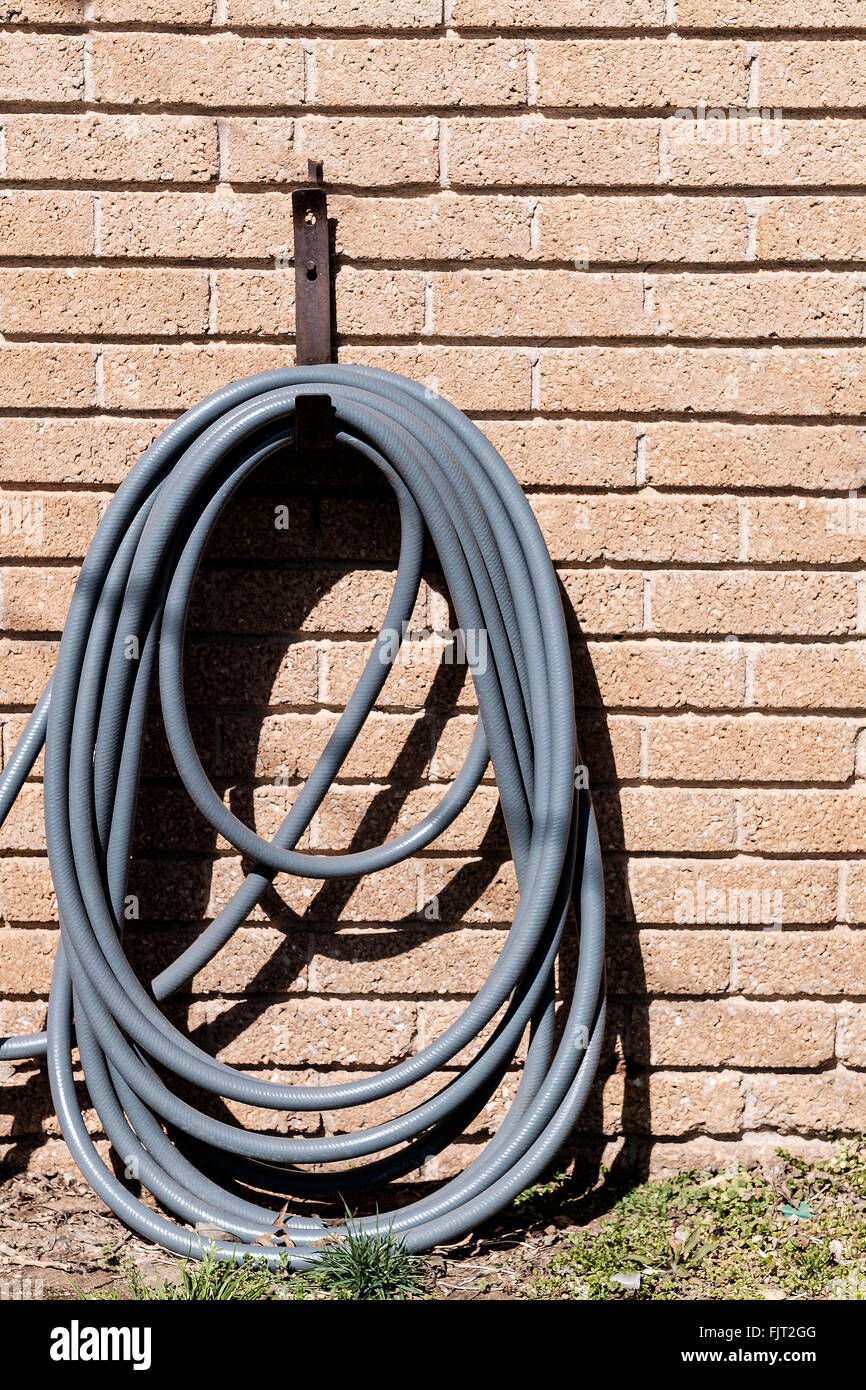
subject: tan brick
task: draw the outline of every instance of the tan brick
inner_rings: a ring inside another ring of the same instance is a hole
[[[866,1009],[861,1002],[840,1005],[838,1014],[837,1053],[839,1060],[847,1065],[860,1068],[866,1067]]]
[[[676,1175],[694,1171],[728,1173],[740,1163],[759,1170],[774,1180],[781,1176],[780,1147],[809,1163],[832,1158],[838,1148],[832,1141],[793,1135],[785,1138],[768,1130],[756,1134],[746,1133],[734,1138],[698,1137],[670,1141],[646,1142],[642,1145],[635,1139],[631,1143],[652,1179],[665,1180]],[[611,1142],[602,1161],[608,1166],[614,1164],[621,1149],[616,1142]],[[593,1146],[592,1154],[597,1154],[597,1146]]]
[[[335,279],[337,321],[343,334],[417,336],[424,327],[424,277],[420,271],[377,271],[348,267],[340,270]],[[282,334],[295,332],[294,299],[294,273],[292,269],[269,271],[225,270],[216,273],[216,331],[222,333]]]
[[[531,364],[529,356],[517,350],[491,347],[402,347],[355,345],[339,352],[339,359],[377,367],[407,376],[446,398],[465,412],[484,410],[524,410],[530,407]]]
[[[836,917],[837,867],[834,863],[803,859],[763,860],[743,856],[733,859],[696,859],[632,858],[628,864],[628,887],[633,915],[637,922],[696,926],[770,926],[780,916],[786,924],[832,924]]]
[[[266,706],[283,705],[308,706],[316,703],[318,656],[316,646],[313,642],[294,642],[287,646],[284,640],[239,645],[236,641],[202,640],[188,638],[185,649],[184,674],[188,702],[211,706]]]
[[[91,70],[95,101],[117,104],[195,105],[223,109],[248,106],[282,108],[302,102],[304,86],[302,49],[297,40],[243,37],[239,35],[212,33],[206,35],[135,33],[94,34],[91,44]]]
[[[626,1078],[624,1100],[627,1118],[623,1122],[629,1133],[651,1133],[655,1135],[679,1136],[694,1132],[708,1132],[716,1134],[735,1134],[740,1130],[744,1111],[743,1079],[735,1073],[722,1071],[681,1074],[676,1072],[661,1072]]]
[[[862,1118],[866,1101],[866,1076],[840,1069],[813,1075],[757,1076],[751,1081],[749,1108],[750,1124],[755,1127],[775,1129],[784,1133],[824,1131],[859,1134],[862,1130]]]
[[[658,124],[651,120],[636,122],[616,118],[552,119],[534,115],[504,119],[457,117],[447,120],[447,172],[451,184],[512,187],[516,184],[569,186],[577,184],[611,186],[653,182],[657,175]]]
[[[511,863],[502,864],[478,858],[437,858],[418,861],[420,875],[418,884],[419,920],[446,923],[460,921],[468,925],[510,925],[518,900],[517,884]]]
[[[860,337],[863,319],[863,280],[857,275],[777,271],[742,274],[703,274],[661,275],[653,278],[653,304],[654,332],[664,336],[705,338],[711,333],[714,338],[819,338]]]
[[[736,839],[735,795],[732,791],[639,786],[592,790],[602,843],[605,848],[635,852],[648,851],[667,854],[697,851],[716,853],[734,849]]]
[[[248,375],[291,364],[291,350],[284,345],[231,344],[217,343],[198,344],[187,343],[177,346],[126,345],[106,347],[103,354],[105,403],[108,407],[173,410],[187,408],[219,387]]]
[[[861,561],[866,555],[866,510],[863,500],[852,495],[846,499],[813,499],[796,496],[751,498],[746,509],[749,559],[756,562],[841,563]]]
[[[77,36],[32,34],[19,32],[0,35],[0,100],[5,102],[60,103],[73,102],[82,99],[84,92],[83,40]]]
[[[309,776],[337,722],[336,715],[321,711],[313,715],[289,714],[269,715],[263,721],[255,716],[226,714],[223,718],[225,744],[223,769],[229,777],[241,776],[245,770],[255,768],[255,777],[270,777],[278,774]],[[416,727],[417,716],[390,714],[371,714],[341,769],[342,778],[387,777],[394,760]],[[422,738],[420,729],[414,733],[412,771],[421,776],[429,759],[429,742]]]
[[[484,420],[478,427],[503,455],[511,470],[522,485],[626,487],[634,483],[638,429],[628,421],[534,420]]]
[[[169,193],[105,192],[100,195],[101,244],[105,255],[230,260],[242,257],[270,259],[280,255],[290,259],[291,190],[238,193],[227,185],[212,193]],[[370,260],[455,260],[489,256],[526,256],[529,252],[530,205],[527,199],[509,195],[460,195],[447,192],[408,197],[361,197],[335,194],[328,202],[335,225],[335,246],[340,257]],[[0,228],[6,197],[24,198],[25,194],[0,194]]]
[[[197,334],[207,331],[208,282],[206,273],[164,269],[26,269],[0,270],[0,330],[20,334],[162,335]]]
[[[53,931],[12,929],[2,928],[0,932],[0,991],[10,995],[47,994],[50,987],[54,955],[59,934]]]
[[[711,930],[667,931],[656,929],[635,933],[620,929],[612,931],[608,939],[608,987],[613,995],[701,995],[724,994],[729,988],[731,968],[731,950],[728,932]]]
[[[285,344],[269,345],[210,343],[175,346],[108,346],[104,352],[105,403],[111,407],[160,410],[188,407],[217,388],[243,376],[291,364]],[[414,348],[354,346],[343,355],[355,362],[378,366],[415,378],[450,399],[464,410],[495,408],[517,409],[529,406],[530,366],[529,357],[510,350],[474,348],[468,352],[447,347]]]
[[[67,0],[5,0],[0,7],[0,22],[13,24],[66,25],[70,24],[70,12]],[[209,0],[148,0],[148,20],[152,23],[175,23],[210,24],[211,10]],[[141,7],[130,0],[95,0],[89,15],[92,22],[118,23],[141,20]]]
[[[764,487],[770,478],[776,488],[791,487],[808,490],[857,488],[866,472],[866,438],[859,428],[846,425],[739,425],[713,421],[698,424],[660,420],[647,425],[645,451],[647,482],[661,486]]]
[[[678,0],[677,23],[682,28],[726,27],[795,29],[804,27],[804,14],[800,0]],[[818,0],[808,11],[808,28],[842,29],[863,27],[866,22],[866,3],[862,0]]]
[[[46,853],[44,819],[43,786],[37,782],[27,782],[22,788],[0,831],[0,843],[4,851],[19,853],[37,851]],[[10,734],[9,743],[14,746],[16,730]],[[0,736],[5,731],[0,728]],[[11,752],[11,747],[6,751]]]
[[[0,919],[6,923],[21,922],[53,922],[56,918],[56,901],[48,861],[43,858],[26,858],[4,857],[2,861],[3,871],[0,881]]]
[[[307,987],[307,946],[302,936],[263,926],[244,926],[238,930],[205,967],[191,979],[188,988],[193,993],[240,995],[305,991]],[[194,941],[198,931],[143,930],[135,924],[125,933],[124,942],[126,953],[143,978],[152,979]]]
[[[636,778],[640,773],[640,725],[638,720],[623,715],[613,715],[601,722],[590,716],[581,717],[579,735],[582,756],[588,765],[590,784],[594,786],[597,782]]]
[[[471,677],[454,660],[454,644],[437,638],[426,628],[424,637],[406,641],[377,700],[377,707],[421,708],[436,703],[449,709],[454,703],[474,708],[477,703]],[[326,641],[320,655],[321,697],[327,704],[342,707],[347,703],[373,650],[373,642],[341,641]],[[439,694],[433,689],[437,675],[443,688]],[[459,688],[457,682],[465,675]]]
[[[83,32],[57,0],[22,0],[0,40],[0,72],[51,113],[7,115],[8,179],[53,186],[0,192],[0,326],[7,335],[135,338],[103,345],[6,343],[0,375],[0,548],[14,561],[0,569],[0,762],[9,755],[53,663],[78,564],[106,495],[170,417],[223,383],[292,360],[291,190],[322,157],[336,237],[342,357],[405,372],[470,411],[527,488],[557,558],[574,661],[578,728],[606,852],[613,1016],[601,1075],[575,1143],[614,1159],[624,1139],[658,1171],[811,1143],[816,1128],[860,1132],[863,1104],[858,1073],[826,1069],[835,1054],[866,1069],[866,1015],[859,1001],[866,922],[863,786],[853,755],[862,730],[860,489],[866,473],[862,347],[815,343],[861,336],[864,215],[859,196],[819,191],[861,183],[860,123],[837,114],[862,86],[853,41],[817,43],[808,29],[866,27],[858,0],[803,15],[759,0],[678,0],[676,22],[659,0],[576,0],[564,10],[543,0],[450,0],[445,30],[440,1],[230,0],[215,24],[203,0],[155,0],[143,17],[124,0],[96,0],[89,11],[95,96],[148,114],[59,113],[81,95]],[[372,877],[327,883],[283,876],[225,949],[193,982],[196,1040],[261,1073],[302,1084],[358,1075],[407,1055],[447,1027],[492,967],[519,899],[492,774],[428,854]],[[341,459],[340,490],[291,474],[292,532],[277,545],[268,522],[278,471],[236,500],[219,527],[193,596],[185,669],[194,739],[228,806],[266,837],[276,833],[356,682],[392,592],[397,538],[393,515]],[[477,720],[473,683],[430,662],[396,665],[359,745],[300,844],[320,851],[381,842],[418,823],[460,767]],[[169,961],[229,899],[250,867],[187,802],[155,713],[149,722],[130,885],[145,920],[128,928],[127,948],[143,979]],[[57,912],[44,848],[42,758],[0,834],[0,989],[47,989]],[[829,114],[784,122],[781,142],[678,148],[663,108],[747,104],[745,49],[759,44],[757,102]],[[60,1171],[47,1095],[25,1079],[0,1126],[19,1161]],[[293,1117],[232,1105],[235,1120],[263,1132],[339,1133],[403,1109],[403,1095],[351,1114]],[[431,1180],[471,1162],[514,1094],[516,1067],[457,1144],[422,1174]],[[411,620],[421,630],[454,623],[432,572]],[[0,1033],[41,1026],[45,1002],[25,997],[0,1009]],[[415,1105],[453,1078],[452,1067],[412,1090]],[[40,541],[23,524],[26,499],[42,503]],[[630,346],[563,348],[561,340],[626,338]],[[302,109],[300,38],[306,28],[308,109]],[[570,933],[560,983],[567,993],[576,961]],[[700,339],[702,348],[652,343],[651,334]],[[144,337],[204,335],[210,342],[144,343]],[[813,1076],[767,1076],[768,1069],[821,1068]],[[647,1076],[651,1042],[664,1071]],[[626,1050],[638,1075],[614,1070]],[[805,341],[757,349],[757,338]],[[280,342],[219,341],[248,333]]]
[[[362,0],[316,0],[227,0],[226,24],[237,26],[252,26],[302,28],[308,27],[346,29],[362,28],[413,29],[435,28],[440,25],[442,16],[440,0]]]
[[[44,1030],[47,1022],[47,1001],[16,1000],[0,1003],[0,1031],[4,1037]]]
[[[596,717],[589,715],[582,720],[579,735],[588,767],[591,784],[638,776],[640,764],[640,728],[638,722],[626,716],[611,716],[602,726]],[[432,764],[433,774],[437,779],[451,779],[456,777],[467,756],[476,723],[475,715],[459,715],[445,721],[439,730]]]
[[[342,633],[364,633],[377,632],[384,618],[395,579],[390,572],[371,568],[348,574],[338,571],[240,570],[221,574],[212,617],[212,625],[239,633],[272,634],[276,632]],[[426,590],[422,588],[422,601],[412,621],[424,622],[426,617]]]
[[[578,627],[583,634],[618,634],[642,631],[644,627],[643,606],[644,581],[640,571],[594,569],[590,570],[569,570],[562,570],[559,575],[566,601],[566,618],[572,627]]]
[[[320,533],[319,556],[329,561],[378,562],[384,565],[396,565],[399,548],[399,519],[393,504],[383,503],[381,498],[326,498],[321,503],[319,529]]]
[[[554,560],[567,561],[596,559],[662,562],[717,561],[737,559],[738,523],[735,499],[663,494],[645,490],[635,494],[536,494],[532,498],[533,509]]]
[[[88,483],[94,486],[120,483],[132,465],[168,423],[170,419],[134,419],[105,416],[6,417],[0,425],[0,456],[3,478],[7,483],[32,482],[38,480],[43,483]]]
[[[67,22],[69,13],[65,0],[4,0],[0,7],[0,22],[14,24],[47,24]]]
[[[31,642],[0,638],[0,703],[7,705],[36,703],[56,661],[57,644],[53,642]]]
[[[217,175],[217,144],[215,122],[194,116],[112,115],[90,113],[82,115],[11,114],[4,119],[7,152],[5,173],[6,179],[67,179],[87,185],[92,182],[144,182],[164,180],[207,182]]]
[[[543,409],[575,411],[687,411],[750,414],[785,414],[810,415],[856,413],[866,408],[866,355],[861,347],[821,348],[625,347],[584,346],[543,351],[541,358],[541,401]]]
[[[683,1004],[655,1001],[648,1008],[649,1047],[641,1039],[638,1060],[647,1060],[656,1066],[681,1065],[804,1068],[819,1066],[833,1057],[835,1017],[832,1008],[820,1004],[760,1003],[733,1000],[723,1003],[706,1001]]]
[[[17,492],[0,490],[0,526],[2,530],[4,551],[8,557],[41,556],[48,558],[82,558],[86,552],[104,508],[110,499],[104,495],[71,492]]]
[[[441,801],[444,789],[440,785],[406,790],[377,787],[339,786],[332,787],[315,819],[312,842],[314,848],[336,850],[354,845],[356,836],[361,836],[365,844],[381,843],[407,831],[419,822]],[[480,850],[483,841],[485,850],[505,850],[505,836],[495,823],[498,805],[498,793],[493,786],[481,785],[466,807],[432,844],[433,849],[455,853]]]
[[[753,700],[758,705],[807,708],[848,709],[861,703],[865,657],[861,641],[849,644],[797,644],[789,648],[778,644],[757,650],[754,658],[753,677],[754,681]],[[832,804],[833,794],[829,794],[828,806]]]
[[[438,998],[418,1001],[418,1024],[419,1046],[427,1045],[442,1035],[462,1014],[467,1006],[464,1000],[449,1000]],[[493,1032],[493,1026],[490,1024],[478,1035],[478,1039],[451,1058],[451,1066],[464,1067],[478,1051],[477,1042],[487,1040]],[[525,1039],[520,1042],[516,1055],[517,1062],[522,1062],[525,1057],[526,1044]]]
[[[723,141],[710,120],[703,122],[673,117],[666,119],[662,136],[666,142],[665,181],[678,186],[737,186],[772,187],[795,184],[838,186],[860,184],[866,176],[866,154],[863,149],[862,128],[857,120],[833,117],[798,120],[778,116],[746,117],[736,110],[727,115]]]
[[[432,275],[432,331],[438,335],[465,336],[482,324],[484,337],[505,336],[510,338],[591,337],[635,336],[650,331],[643,307],[643,288],[639,276],[584,274],[577,271],[507,270],[461,271]]]
[[[205,854],[233,852],[233,846],[216,833],[210,823],[192,807],[185,789],[155,785],[142,785],[139,798],[134,841],[135,851],[142,854],[187,853]],[[301,788],[300,782],[296,781],[291,785],[244,787],[232,786],[222,796],[223,803],[245,823],[267,838],[272,838],[285,819]],[[305,831],[297,843],[301,850],[309,848],[309,832]],[[146,773],[152,769],[149,759],[145,765]]]
[[[335,238],[337,253],[345,257],[377,260],[410,259],[426,262],[496,257],[526,257],[530,251],[530,200],[514,195],[466,195],[444,192],[411,197],[354,197],[341,194],[330,201],[336,221]]]
[[[648,775],[681,780],[845,782],[854,771],[855,727],[842,719],[748,715],[740,717],[687,715],[668,717],[663,715],[648,721]]]
[[[59,632],[63,626],[68,606],[78,574],[77,567],[40,566],[38,569],[30,566],[7,566],[0,569],[0,621],[7,632]]]
[[[430,775],[437,780],[450,780],[457,776],[466,759],[478,718],[473,714],[458,714],[450,717],[442,717],[436,720],[432,730],[433,748]]]
[[[452,35],[443,39],[320,39],[316,46],[316,104],[342,107],[507,106],[526,103],[527,84],[525,44],[516,39],[465,39]]]
[[[250,916],[250,923],[284,922],[296,926],[299,916],[311,922],[361,921],[379,923],[414,918],[418,904],[418,876],[415,864],[405,862],[346,884],[277,875],[272,893],[268,894],[267,907],[258,906]],[[142,920],[176,922],[183,920],[198,922],[202,916],[216,916],[243,882],[244,870],[240,859],[224,857],[211,862],[204,860],[139,860],[132,864],[129,891],[139,897]],[[21,889],[9,889],[11,907],[18,907]],[[33,865],[43,861],[9,859],[3,863]],[[7,915],[13,920],[21,920],[10,911]]]
[[[93,355],[90,348],[80,344],[57,344],[5,343],[0,348],[0,406],[13,409],[40,406],[50,408],[83,408],[94,404],[95,381]]]
[[[829,996],[859,993],[866,965],[866,933],[839,929],[833,931],[769,931],[737,933],[733,940],[737,989],[747,995],[776,995]]]
[[[699,708],[739,707],[744,703],[746,654],[738,643],[690,643],[666,642],[651,638],[646,641],[624,641],[590,644],[588,652],[601,701],[606,709],[635,707],[661,709],[687,706]]]
[[[147,0],[147,18],[150,23],[181,24],[207,24],[211,22],[211,7],[207,0]],[[110,24],[118,24],[128,22],[141,23],[142,9],[136,0],[93,0],[92,8],[89,12],[92,21]],[[36,0],[37,3],[51,4],[54,0]],[[64,17],[68,16],[68,10],[64,9]]]
[[[617,26],[662,25],[662,11],[657,0],[572,0],[565,15],[560,0],[453,0],[452,20],[457,26],[478,27],[525,27],[545,29],[613,27]]]
[[[231,118],[226,122],[228,179],[240,183],[275,183],[307,181],[307,159],[314,158],[327,164],[329,183],[376,187],[434,183],[438,176],[437,126],[433,119],[408,117],[389,121],[376,117],[340,117],[306,116],[294,122],[283,118]]]
[[[858,40],[818,41],[802,40],[765,42],[759,46],[760,100],[763,105],[782,106],[787,110],[853,107],[862,107],[866,93],[866,75],[863,70],[861,47]]]
[[[370,929],[311,938],[311,989],[323,993],[372,995],[437,994],[473,996],[488,976],[506,939],[506,932],[471,929],[438,933],[426,926],[407,930],[374,931]]]
[[[675,34],[670,40],[648,38],[622,39],[541,40],[536,43],[539,106],[565,108],[655,108],[696,106],[700,100],[711,106],[741,104],[748,100],[748,74],[744,44],[699,40],[680,41]]]
[[[6,255],[86,256],[91,253],[93,237],[92,197],[85,192],[9,189],[0,191],[0,238]]]
[[[0,716],[0,767],[6,762],[14,749],[25,728],[29,715],[25,713],[20,714],[13,713]],[[31,777],[40,778],[44,775],[44,757],[41,752],[32,769]]]
[[[800,195],[763,199],[756,210],[756,252],[759,260],[822,260],[831,261],[858,260],[866,231],[866,206],[861,196],[836,196]]]
[[[540,259],[572,259],[590,267],[599,263],[624,263],[642,266],[649,262],[697,262],[738,261],[745,257],[748,238],[746,207],[742,199],[719,197],[684,198],[669,194],[640,196],[597,193],[539,198],[537,215],[539,248],[537,253]]]
[[[188,1013],[193,1037],[202,1041],[221,1060],[231,1065],[270,1064],[296,1066],[326,1063],[341,1065],[385,1065],[412,1054],[417,1012],[413,1004],[390,1001],[327,1001],[315,999],[298,999],[270,1005],[264,1012],[254,1005],[193,1004]]]
[[[750,790],[739,794],[743,848],[766,852],[836,854],[861,852],[866,832],[866,795],[858,784],[840,791],[814,789],[782,790]]]
[[[846,901],[846,910],[844,919],[847,923],[859,926],[866,925],[866,871],[862,862],[858,860],[850,863],[847,870]]]
[[[824,635],[854,633],[856,626],[856,580],[848,574],[782,572],[720,573],[679,571],[657,574],[652,581],[652,626],[660,631],[696,634]]]
[[[230,260],[241,256],[268,259],[289,254],[291,211],[291,191],[239,194],[226,185],[213,192],[104,192],[99,195],[99,217],[102,254],[116,256]]]

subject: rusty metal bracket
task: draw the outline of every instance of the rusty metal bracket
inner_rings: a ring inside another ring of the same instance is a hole
[[[333,361],[332,322],[332,285],[329,231],[326,194],[322,185],[322,165],[309,161],[309,176],[314,186],[295,191],[292,196],[295,278],[296,359],[298,365],[326,364]],[[296,401],[296,449],[306,451],[327,449],[334,445],[334,411],[331,399],[327,394],[300,395]]]
[[[328,363],[333,360],[331,324],[331,275],[329,233],[326,195],[323,187],[317,186],[297,190],[292,195],[295,272],[296,358],[298,366]],[[311,163],[311,176],[315,177],[322,167]]]

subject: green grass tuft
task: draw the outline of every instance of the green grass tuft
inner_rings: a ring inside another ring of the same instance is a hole
[[[427,1265],[423,1257],[412,1254],[389,1231],[372,1233],[349,1226],[346,1235],[321,1248],[316,1265],[307,1278],[330,1297],[339,1300],[373,1301],[386,1300],[398,1301],[426,1297],[428,1277]]]

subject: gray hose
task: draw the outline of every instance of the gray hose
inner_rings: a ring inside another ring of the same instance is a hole
[[[573,1127],[592,1082],[603,1034],[604,901],[598,839],[588,793],[575,788],[576,747],[570,654],[556,577],[529,504],[495,448],[454,406],[402,377],[368,367],[324,366],[265,372],[218,391],[180,417],[149,448],[118,490],[89,549],[73,596],[54,673],[0,779],[0,824],[45,743],[45,825],[62,933],[50,995],[47,1034],[2,1041],[0,1059],[47,1055],[53,1100],[68,1147],[93,1188],[128,1226],[181,1255],[200,1255],[205,1245],[227,1260],[250,1255],[303,1268],[317,1257],[313,1244],[346,1228],[303,1215],[285,1219],[289,1249],[253,1243],[280,1219],[273,1197],[344,1196],[407,1174],[458,1137],[496,1091],[527,1029],[529,1038],[520,1084],[500,1130],[462,1174],[396,1212],[350,1220],[353,1230],[386,1226],[413,1251],[452,1241],[501,1208],[541,1174]],[[295,396],[326,391],[334,401],[338,441],[377,464],[395,490],[402,526],[398,572],[385,620],[361,677],[317,765],[272,841],[263,840],[228,811],[201,767],[186,718],[182,674],[184,630],[190,594],[205,544],[227,500],[252,469],[293,441]],[[165,1018],[158,1003],[189,981],[245,921],[277,872],[324,879],[369,874],[417,852],[438,836],[466,804],[491,760],[520,889],[514,921],[488,978],[461,1016],[421,1052],[381,1073],[339,1085],[290,1086],[258,1079],[207,1056]],[[313,856],[294,848],[338,773],[382,688],[419,592],[425,527],[433,539],[462,633],[486,633],[485,657],[473,671],[481,716],[464,766],[434,811],[400,837],[362,852]],[[166,734],[182,782],[211,825],[254,865],[231,900],[148,989],[138,980],[123,952],[120,936],[147,704],[156,674]],[[316,1111],[370,1103],[432,1074],[474,1042],[476,1054],[440,1092],[394,1120],[346,1135],[306,1138],[261,1134],[212,1118],[167,1087],[165,1074],[219,1097],[278,1111]],[[84,1126],[72,1081],[73,1021],[86,1086],[107,1138],[125,1166],[177,1221],[141,1203],[102,1161]],[[579,931],[579,957],[573,994],[564,1022],[555,1021],[554,974],[563,934]],[[237,1237],[212,1243],[194,1230],[200,1222]]]

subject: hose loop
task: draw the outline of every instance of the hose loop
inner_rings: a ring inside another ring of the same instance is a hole
[[[103,518],[81,569],[52,677],[0,779],[0,825],[45,744],[45,826],[62,933],[51,988],[47,1033],[0,1042],[0,1059],[47,1055],[52,1096],[66,1142],[83,1173],[112,1210],[134,1230],[184,1257],[210,1250],[229,1261],[249,1255],[302,1268],[316,1260],[315,1244],[346,1229],[302,1213],[284,1218],[275,1198],[344,1197],[403,1176],[454,1141],[495,1094],[528,1034],[520,1082],[500,1130],[461,1174],[395,1212],[351,1220],[353,1229],[385,1225],[413,1251],[458,1239],[537,1179],[573,1128],[594,1076],[603,1032],[604,899],[598,838],[588,792],[575,788],[576,746],[570,653],[556,576],[529,503],[496,450],[457,408],[407,379],[376,369],[343,365],[288,369],[256,375],[216,392],[179,418],[151,445],[122,484]],[[229,811],[202,767],[188,723],[182,677],[185,621],[200,560],[222,509],[245,478],[293,440],[296,396],[324,391],[333,399],[338,443],[375,463],[394,489],[401,522],[400,558],[387,612],[365,668],[321,756],[272,841],[261,837]],[[251,913],[277,873],[322,879],[371,874],[421,851],[451,824],[477,788],[489,762],[495,774],[519,890],[514,920],[488,978],[458,1018],[416,1054],[381,1072],[335,1085],[285,1085],[246,1074],[206,1054],[168,1021],[160,1005],[206,965]],[[436,807],[411,829],[379,846],[347,853],[311,854],[296,847],[349,753],[389,674],[419,594],[425,534],[432,537],[462,634],[484,635],[472,670],[480,716],[465,764]],[[185,789],[212,827],[252,865],[234,896],[167,968],[145,986],[123,953],[121,930],[148,701],[156,681],[168,743]],[[475,1049],[452,1081],[396,1118],[353,1133],[308,1137],[256,1132],[216,1119],[183,1097],[193,1089],[269,1111],[318,1111],[362,1105],[394,1095],[452,1062],[465,1049]],[[161,1213],[144,1204],[103,1161],[85,1127],[73,1083],[73,1044],[101,1127],[126,1168],[160,1201]],[[577,931],[580,950],[572,998],[557,1011],[555,980],[563,939]],[[293,1244],[286,1249],[255,1243],[279,1221]],[[214,1244],[194,1230],[198,1222],[227,1232]]]

